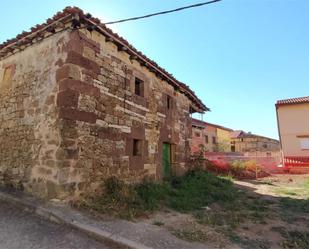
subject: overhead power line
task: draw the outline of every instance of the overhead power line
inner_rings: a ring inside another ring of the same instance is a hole
[[[103,23],[106,25],[119,23],[136,20],[152,17],[154,16],[166,14],[174,12],[181,11],[186,9],[199,7],[217,2],[222,1],[220,0],[213,0],[205,2],[204,2],[191,5],[178,8],[170,10],[160,12],[149,14],[142,16],[135,17],[114,21]]]

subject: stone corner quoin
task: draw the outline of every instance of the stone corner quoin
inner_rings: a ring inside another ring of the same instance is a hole
[[[164,144],[170,145],[171,174],[181,174],[186,171],[190,157],[191,127],[190,113],[195,111],[193,101],[184,92],[180,91],[158,74],[130,56],[127,52],[98,31],[83,29],[63,29],[62,31],[40,38],[34,38],[31,43],[0,58],[0,180],[2,184],[22,189],[42,198],[77,198],[81,194],[95,192],[106,178],[114,176],[131,183],[139,182],[146,178],[160,181],[165,174],[163,163]],[[64,27],[71,25],[69,21]]]

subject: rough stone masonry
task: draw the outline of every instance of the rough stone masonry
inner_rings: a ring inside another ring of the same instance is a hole
[[[171,174],[180,174],[185,171],[190,155],[191,126],[190,113],[207,111],[207,109],[188,87],[177,81],[170,75],[135,49],[122,38],[112,32],[89,15],[76,8],[66,8],[44,24],[33,28],[31,32],[24,33],[12,40],[0,45],[0,180],[2,184],[19,188],[43,198],[77,198],[81,194],[94,192],[108,176],[116,176],[128,182],[139,182],[146,178],[158,180],[163,179],[162,160],[163,143],[171,144]]]

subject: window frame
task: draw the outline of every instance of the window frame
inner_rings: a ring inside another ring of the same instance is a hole
[[[205,143],[208,144],[209,144],[209,139],[208,135],[205,135]]]
[[[173,108],[172,104],[173,106],[173,100],[171,96],[167,95],[166,96],[166,106],[167,110],[169,110],[173,109],[172,106]]]
[[[309,150],[309,137],[299,137],[299,142],[301,151],[302,150]]]
[[[142,156],[143,152],[143,140],[139,139],[135,139],[135,137],[132,141],[132,156],[134,157],[138,156]]]
[[[144,97],[145,93],[144,95],[144,84],[145,82],[141,79],[135,76],[134,81],[134,94],[141,97]]]
[[[194,133],[195,137],[201,137],[201,133],[199,131],[195,131]]]
[[[212,144],[216,144],[217,142],[217,140],[215,136],[212,136]]]

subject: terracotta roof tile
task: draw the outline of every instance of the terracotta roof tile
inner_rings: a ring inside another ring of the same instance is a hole
[[[200,126],[204,126],[204,127],[208,125],[209,126],[211,126],[221,129],[228,131],[234,131],[231,129],[220,125],[214,124],[200,120],[192,118],[192,124],[195,125]]]
[[[284,105],[299,104],[305,103],[309,103],[309,96],[305,97],[301,97],[288,99],[282,100],[277,101],[276,106]]]
[[[42,31],[58,21],[61,20],[67,16],[78,16],[81,23],[86,24],[90,24],[94,25],[101,31],[105,34],[115,38],[114,42],[125,46],[129,49],[127,52],[137,56],[144,64],[145,66],[154,70],[170,84],[177,88],[185,94],[190,99],[194,102],[201,111],[210,111],[188,86],[174,78],[175,77],[157,64],[157,63],[150,59],[131,45],[127,40],[115,33],[110,29],[108,28],[97,18],[92,17],[89,13],[86,14],[80,9],[76,7],[67,7],[62,11],[56,13],[52,18],[48,18],[45,23],[36,26],[31,28],[28,32],[24,31],[15,38],[6,41],[0,44],[0,58],[5,56],[13,51],[20,46],[27,44],[31,44],[31,39],[25,39],[29,36]],[[40,37],[40,33],[36,36]],[[15,46],[12,49],[11,46]]]

